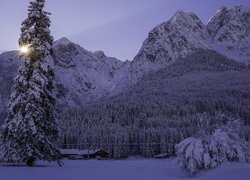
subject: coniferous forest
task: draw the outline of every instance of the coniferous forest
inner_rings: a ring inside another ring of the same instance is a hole
[[[99,101],[91,103],[84,107],[70,110],[60,115],[60,120],[61,134],[59,143],[62,145],[82,145],[82,148],[103,148],[113,152],[113,158],[119,158],[128,157],[129,155],[138,154],[148,157],[152,157],[158,154],[167,154],[170,156],[176,156],[175,145],[187,137],[194,136],[198,137],[202,134],[211,134],[219,127],[225,125],[232,120],[238,120],[243,123],[241,136],[247,140],[250,140],[250,85],[250,70],[249,66],[233,61],[212,51],[199,50],[197,53],[191,55],[166,68],[151,73],[143,77],[141,81],[136,84],[129,90],[107,100]]]

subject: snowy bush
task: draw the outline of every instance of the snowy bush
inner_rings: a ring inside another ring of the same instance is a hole
[[[194,175],[195,174],[201,169],[208,168],[210,164],[210,155],[206,152],[205,151],[203,140],[198,139],[191,137],[184,140],[176,146],[178,158],[179,158],[179,166],[183,169],[188,172],[190,176]]]
[[[179,166],[184,170],[191,176],[195,175],[195,174],[204,169],[209,169],[217,167],[223,163],[227,161],[245,162],[249,162],[249,150],[246,144],[243,140],[239,140],[239,138],[235,138],[236,135],[232,136],[228,133],[220,130],[216,130],[212,135],[199,139],[191,137],[184,140],[176,146],[177,153],[179,162]]]

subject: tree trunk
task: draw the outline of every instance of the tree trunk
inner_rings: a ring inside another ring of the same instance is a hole
[[[30,158],[26,161],[26,165],[30,167],[33,167],[35,163],[35,158],[32,157]]]

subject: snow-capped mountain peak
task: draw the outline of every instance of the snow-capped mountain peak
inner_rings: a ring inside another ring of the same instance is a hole
[[[67,38],[62,38],[54,42],[52,57],[50,57],[50,61],[55,70],[57,77],[56,81],[58,101],[61,106],[74,106],[83,105],[88,102],[113,95],[124,91],[140,80],[146,74],[151,71],[156,71],[174,63],[180,59],[184,58],[200,49],[213,50],[232,59],[243,62],[250,63],[250,6],[238,6],[231,9],[223,7],[213,16],[206,26],[194,13],[189,13],[182,11],[178,11],[167,21],[157,26],[150,31],[139,52],[136,56],[133,61],[122,62],[113,57],[108,57],[101,51],[91,52],[74,43]],[[0,90],[0,117],[6,106],[8,94],[11,88],[13,78],[20,60],[16,52],[0,54],[0,67],[2,74],[0,70],[0,84],[7,88]]]
[[[229,9],[225,7],[221,7],[217,12],[209,21],[207,27],[209,31],[210,31],[212,36],[216,36],[216,34],[220,29],[221,28],[230,28],[230,27],[227,26],[231,26],[231,27],[231,29],[236,28],[235,30],[239,30],[239,33],[249,28],[250,26],[250,22],[249,24],[250,18],[250,7],[240,5],[242,6],[237,6],[231,9]]]
[[[59,39],[54,42],[53,45],[54,47],[60,45],[67,45],[72,43],[74,42],[70,41],[67,37],[63,37]]]
[[[55,82],[58,107],[61,110],[65,108],[79,106],[91,101],[96,100],[103,97],[107,97],[116,86],[119,77],[120,71],[123,66],[123,62],[115,58],[105,56],[104,52],[100,51],[94,53],[85,49],[65,38],[55,41],[52,50],[52,56],[48,59],[55,72],[56,76],[56,82]],[[18,52],[14,51],[12,52],[7,52],[0,55],[0,84],[2,84],[0,91],[0,122],[5,112],[10,91],[13,83],[13,79],[15,75],[20,62]],[[8,73],[8,76],[4,75]]]
[[[250,63],[250,7],[246,6],[237,6],[231,9],[228,9],[224,7],[220,8],[216,14],[211,19],[207,26],[200,20],[198,16],[193,13],[189,13],[182,11],[178,11],[167,21],[157,26],[149,33],[148,37],[144,42],[139,52],[135,58],[133,63],[134,65],[134,69],[139,69],[139,71],[147,71],[160,69],[167,65],[171,64],[180,58],[183,58],[198,49],[209,49],[214,50],[230,58],[243,62]]]
[[[194,13],[187,13],[183,11],[177,11],[169,20],[157,26],[149,33],[148,38],[144,42],[139,52],[135,58],[133,63],[136,68],[137,66],[140,70],[138,71],[145,71],[156,70],[161,68],[176,61],[177,59],[185,57],[196,49],[201,49],[208,48],[207,40],[209,36],[208,32],[205,25],[202,22]]]
[[[211,39],[214,46],[214,50],[216,50],[221,53],[229,57],[242,62],[250,63],[250,6],[237,6],[231,9],[224,7],[220,8],[220,9],[210,20],[207,26],[207,28],[211,35]]]
[[[169,21],[171,21],[173,25],[193,25],[195,22],[199,24],[199,26],[204,26],[204,25],[200,19],[197,15],[191,12],[187,12],[180,10],[178,10],[170,19]]]

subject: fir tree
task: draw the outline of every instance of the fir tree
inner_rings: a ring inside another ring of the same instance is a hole
[[[19,41],[20,47],[25,49],[21,52],[21,64],[19,68],[18,73],[14,80],[14,85],[12,90],[11,99],[8,106],[8,115],[2,128],[2,136],[1,155],[6,161],[17,162],[26,162],[27,165],[32,166],[35,160],[57,161],[60,166],[60,151],[55,143],[57,140],[59,131],[54,112],[55,100],[53,96],[53,86],[54,74],[53,70],[49,65],[46,58],[50,53],[53,41],[53,38],[50,34],[50,21],[49,17],[50,13],[44,11],[45,0],[37,0],[30,3],[28,17],[22,24],[21,35]]]

